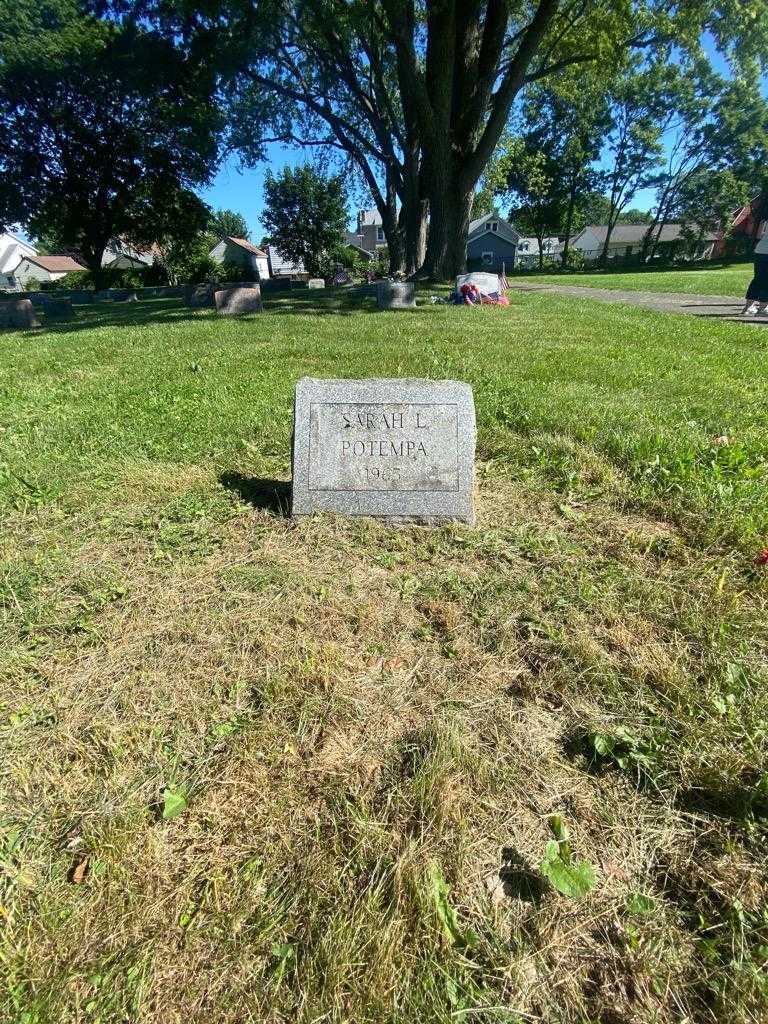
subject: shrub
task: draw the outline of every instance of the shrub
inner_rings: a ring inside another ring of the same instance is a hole
[[[225,260],[220,264],[212,264],[212,280],[221,282],[238,281],[255,281],[257,276],[252,268],[232,261]],[[202,271],[202,260],[200,267]]]
[[[585,258],[583,253],[577,249],[570,249],[567,255],[567,259],[563,262],[562,267],[565,270],[583,270],[585,266]]]
[[[53,291],[75,289],[80,289],[92,287],[92,276],[89,271],[85,270],[68,273],[56,280],[42,283],[41,290],[48,291]]]

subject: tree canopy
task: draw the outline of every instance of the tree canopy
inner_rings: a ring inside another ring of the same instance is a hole
[[[156,50],[151,59],[161,108],[172,78],[183,79],[170,118],[201,118],[203,130],[183,136],[189,149],[212,134],[204,122],[213,109],[193,98],[211,94],[211,74],[230,114],[227,143],[250,162],[263,158],[270,140],[316,150],[331,169],[363,183],[381,214],[391,267],[435,278],[451,277],[462,268],[475,193],[523,97],[545,89],[554,105],[571,89],[571,114],[577,111],[579,92],[597,99],[597,108],[614,88],[610,141],[614,155],[609,222],[617,223],[636,191],[661,174],[659,118],[668,116],[660,80],[674,64],[684,73],[709,61],[704,40],[729,60],[736,80],[752,80],[768,54],[768,5],[734,0],[590,0],[577,4],[554,0],[205,0],[93,0],[89,8],[102,15],[101,30],[142,43],[163,39],[170,57]],[[558,146],[548,176],[565,198],[567,223],[578,223],[577,194],[595,190],[596,183],[580,176],[599,137],[590,126],[590,102],[585,102],[567,131],[570,149],[560,145],[553,132],[545,133],[546,146]],[[178,150],[178,132],[170,163],[182,186],[196,177]],[[142,90],[128,88],[128,112],[135,110],[160,137],[163,133],[136,99]],[[87,93],[93,106],[108,106],[104,79],[95,78]],[[34,15],[29,0],[21,0],[28,25],[19,38],[28,49]],[[114,95],[126,93],[122,77],[103,61]],[[42,0],[46,8],[74,10],[74,0]],[[131,73],[144,82],[147,60],[140,58]],[[611,84],[614,79],[627,85],[622,97]],[[748,159],[755,165],[760,149],[757,140]],[[632,71],[634,94],[625,80],[627,69]],[[143,175],[149,189],[153,173]]]
[[[208,222],[207,229],[217,239],[229,237],[242,238],[248,240],[251,236],[244,216],[238,212],[226,209],[219,209],[212,212]]]
[[[296,262],[302,261],[308,273],[318,273],[325,257],[340,248],[347,221],[347,213],[344,186],[341,176],[324,177],[308,164],[294,169],[287,167],[277,176],[268,171],[265,183],[265,208],[261,218],[280,254]]]
[[[94,17],[86,4],[71,0],[19,0],[0,33],[0,223],[21,223],[34,235],[54,236],[78,252],[98,277],[104,249],[111,238],[122,237],[136,244],[148,244],[164,234],[192,235],[206,224],[208,209],[190,189],[207,180],[217,160],[221,118],[213,99],[214,77],[198,62],[191,62],[173,42],[131,17],[120,21]]]

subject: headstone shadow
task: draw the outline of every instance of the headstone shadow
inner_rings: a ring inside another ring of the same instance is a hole
[[[515,898],[527,903],[538,903],[547,890],[547,885],[543,879],[528,863],[514,847],[502,847],[501,856],[501,865],[498,872],[498,876],[503,886],[504,896]]]
[[[219,481],[225,489],[237,495],[241,501],[268,512],[275,516],[288,517],[290,513],[291,497],[291,483],[287,481],[268,478],[251,477],[235,471],[223,472],[219,477]]]

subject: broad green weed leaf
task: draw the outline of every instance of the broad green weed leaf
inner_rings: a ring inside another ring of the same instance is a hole
[[[186,810],[188,806],[186,792],[184,788],[175,789],[168,787],[164,790],[163,797],[163,810],[162,815],[163,819],[168,820],[175,818]]]
[[[594,867],[587,861],[573,861],[566,863],[559,855],[551,858],[545,857],[541,865],[541,871],[558,891],[567,897],[579,899],[584,897],[594,888],[596,881]]]
[[[544,856],[541,866],[541,872],[560,893],[572,898],[582,898],[595,886],[595,870],[589,862],[572,860],[572,856],[568,830],[560,815],[552,815],[547,822],[555,838],[546,843]]]
[[[627,900],[627,911],[633,915],[647,915],[653,913],[656,908],[656,901],[651,897],[641,893],[632,893]]]
[[[438,915],[448,936],[454,945],[465,948],[470,948],[477,944],[477,935],[470,929],[462,929],[455,909],[448,900],[449,890],[439,866],[434,863],[430,867],[429,876],[431,885],[432,895]]]

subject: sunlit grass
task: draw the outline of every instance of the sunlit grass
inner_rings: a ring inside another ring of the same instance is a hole
[[[414,312],[381,314],[349,297],[297,295],[272,301],[263,315],[232,321],[163,301],[80,309],[78,321],[44,334],[3,334],[0,352],[0,498],[4,519],[0,552],[0,702],[4,773],[0,796],[0,1018],[13,1024],[327,1021],[342,1024],[484,1021],[757,1022],[766,1016],[768,749],[768,586],[754,556],[768,544],[765,333],[729,324],[541,295],[513,295],[509,309],[422,306]],[[478,410],[478,527],[392,529],[363,519],[287,517],[293,386],[302,376],[420,376],[471,381]],[[541,873],[552,813],[566,821],[575,859],[592,864],[598,884],[583,900],[568,900]]]
[[[743,298],[753,274],[752,262],[722,267],[709,268],[702,266],[689,270],[674,270],[631,272],[575,272],[568,274],[525,274],[520,280],[535,282],[548,282],[552,284],[568,284],[585,287],[647,292],[717,295]]]

